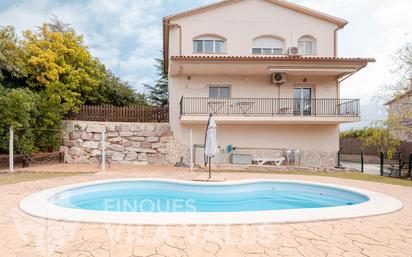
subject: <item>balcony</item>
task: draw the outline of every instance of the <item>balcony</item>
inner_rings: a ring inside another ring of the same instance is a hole
[[[188,97],[182,97],[180,103],[180,119],[181,123],[202,123],[206,121],[209,114],[213,114],[217,116],[217,121],[221,123],[290,123],[335,124],[359,121],[359,99],[329,99],[325,98],[313,99],[281,98],[210,98]]]

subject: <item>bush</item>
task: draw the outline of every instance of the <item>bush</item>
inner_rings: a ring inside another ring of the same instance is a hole
[[[38,96],[27,89],[17,89],[5,90],[3,87],[0,91],[0,150],[4,152],[8,151],[9,139],[9,128],[13,127],[15,131],[16,145],[15,149],[17,153],[29,154],[37,150],[35,143],[35,136],[30,128],[35,126],[38,114],[37,111],[38,100],[39,100]]]

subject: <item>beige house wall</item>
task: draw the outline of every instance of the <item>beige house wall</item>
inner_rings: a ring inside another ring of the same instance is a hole
[[[321,149],[324,151],[338,151],[338,125],[313,125],[291,124],[285,125],[241,124],[220,124],[219,129],[219,143],[223,146],[230,144],[245,147],[249,147],[282,148],[312,150]],[[245,77],[233,76],[194,76],[189,80],[184,76],[170,77],[169,87],[170,89],[170,122],[176,139],[188,145],[188,141],[189,129],[192,128],[194,133],[194,143],[202,144],[204,135],[205,125],[197,125],[181,124],[179,119],[180,115],[180,107],[179,103],[182,96],[189,97],[208,97],[208,85],[230,85],[231,89],[231,97],[239,97],[278,98],[278,88],[271,85],[269,76],[249,76]],[[285,98],[293,98],[293,88],[296,86],[313,87],[314,98],[337,98],[336,82],[334,78],[322,77],[307,77],[308,82],[304,83],[302,81],[303,77],[291,77],[288,82],[280,87],[280,97]]]
[[[335,42],[334,38],[337,25],[290,9],[279,6],[264,0],[243,0],[235,3],[222,6],[191,15],[174,19],[170,22],[179,26],[170,26],[169,39],[169,56],[188,55],[203,55],[198,53],[193,53],[193,39],[200,36],[209,35],[214,35],[225,39],[225,53],[206,55],[231,56],[252,56],[252,40],[261,36],[273,36],[283,39],[285,43],[285,53],[288,47],[297,47],[299,38],[306,35],[310,35],[316,39],[317,56],[334,57]],[[274,98],[293,98],[293,87],[301,85],[313,87],[313,98],[339,98],[339,89],[335,77],[331,76],[295,75],[288,74],[288,83],[281,86],[279,96],[277,88],[272,85],[269,73],[265,75],[202,75],[202,63],[197,63],[199,69],[197,73],[188,73],[181,65],[180,72],[173,73],[183,75],[169,76],[169,90],[170,122],[175,139],[189,146],[189,129],[193,130],[194,144],[203,144],[206,124],[184,123],[180,120],[180,100],[182,96],[189,97],[208,97],[208,85],[231,85],[231,97]],[[266,148],[299,149],[306,152],[304,157],[315,161],[305,161],[306,164],[334,166],[336,154],[339,148],[339,123],[329,124],[261,124],[245,123],[241,124],[222,123],[218,122],[218,142],[221,147],[231,144],[239,147]],[[329,159],[322,163],[322,159]]]
[[[334,31],[337,27],[337,25],[290,9],[279,6],[264,0],[244,0],[238,2],[192,15],[174,19],[172,23],[180,25],[182,38],[181,43],[182,51],[181,55],[193,55],[193,39],[202,35],[217,35],[226,39],[226,54],[243,56],[252,54],[252,40],[260,36],[267,35],[276,36],[284,40],[286,48],[298,46],[297,42],[300,37],[307,35],[313,36],[317,42],[317,55],[322,56],[334,56]],[[179,55],[179,29],[175,28],[170,30],[170,45],[169,50],[170,56]]]

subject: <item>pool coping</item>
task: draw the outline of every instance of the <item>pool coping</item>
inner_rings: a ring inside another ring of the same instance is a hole
[[[146,178],[138,178],[134,179],[120,179],[100,180],[91,182],[72,184],[44,190],[33,194],[21,200],[18,207],[24,212],[32,216],[61,221],[95,223],[106,223],[132,225],[179,225],[184,224],[191,225],[202,224],[207,225],[246,224],[281,223],[308,222],[363,217],[384,214],[394,212],[402,208],[404,204],[396,198],[372,191],[357,188],[326,183],[310,182],[302,180],[272,179],[257,179],[217,182],[203,182],[168,179]],[[129,182],[134,181],[148,181],[169,182],[190,185],[239,185],[247,183],[270,182],[286,182],[329,187],[345,190],[364,195],[369,198],[369,201],[355,205],[332,207],[278,210],[262,211],[232,212],[190,212],[168,213],[145,213],[98,211],[76,209],[57,206],[47,200],[56,193],[78,187],[121,181]]]

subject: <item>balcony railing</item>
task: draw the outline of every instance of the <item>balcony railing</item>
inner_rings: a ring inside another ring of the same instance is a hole
[[[220,116],[308,116],[316,116],[333,117],[337,116],[350,117],[355,117],[359,116],[359,99],[328,99],[324,98],[314,99],[284,98],[210,98],[188,97],[181,97],[180,110],[181,115],[193,116],[214,114]]]

